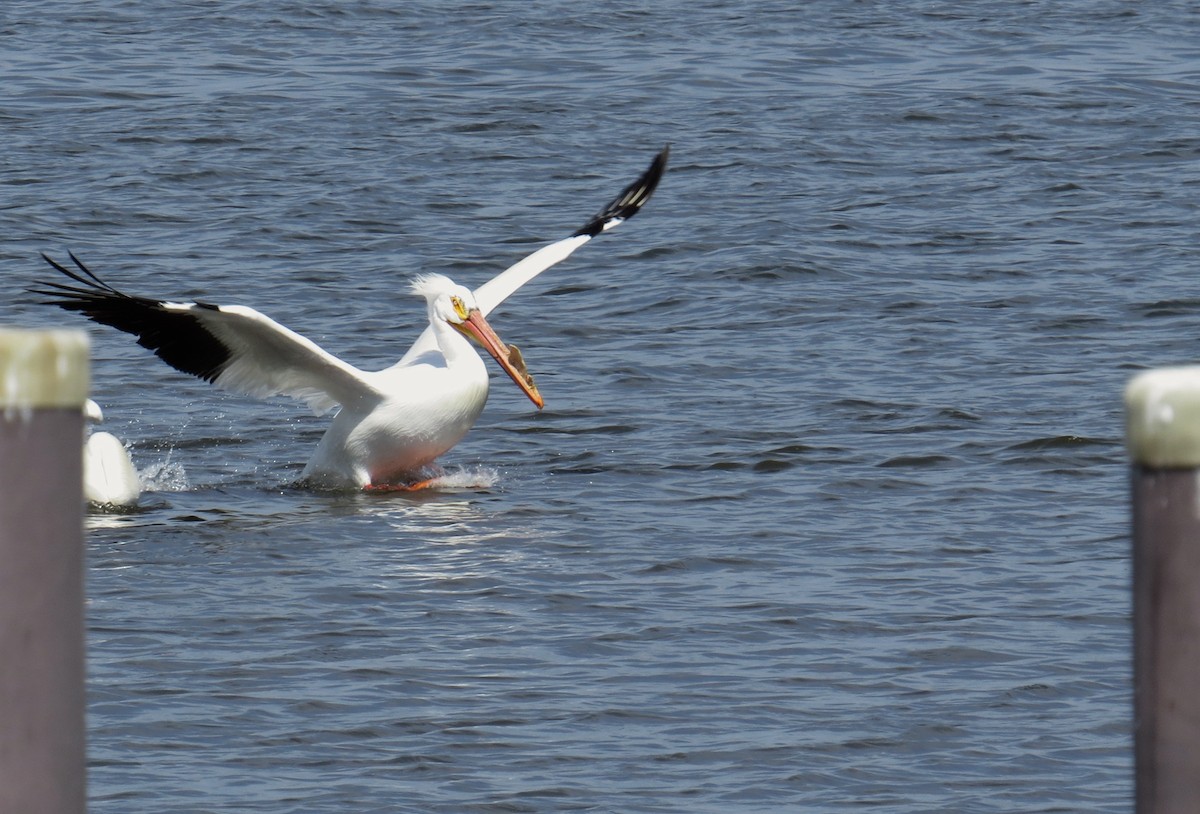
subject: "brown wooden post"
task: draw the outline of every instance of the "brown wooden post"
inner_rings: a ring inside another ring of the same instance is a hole
[[[82,473],[83,407],[88,385],[88,352],[86,335],[77,331],[21,331],[0,329],[0,811],[39,814],[81,814],[86,809],[82,511]]]
[[[1132,462],[1134,669],[1134,725],[1136,814],[1193,814],[1200,811],[1200,367],[1152,370],[1133,378],[1126,391],[1126,438]]]

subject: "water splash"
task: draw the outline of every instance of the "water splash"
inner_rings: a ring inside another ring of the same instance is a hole
[[[142,485],[143,491],[164,492],[182,492],[191,488],[184,468],[182,464],[167,459],[163,461],[150,464],[138,472]]]
[[[500,474],[497,470],[487,467],[476,466],[456,468],[447,472],[431,480],[429,487],[433,489],[452,490],[466,489],[467,490],[492,488],[500,479]]]

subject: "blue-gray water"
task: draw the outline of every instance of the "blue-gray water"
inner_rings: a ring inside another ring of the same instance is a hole
[[[88,518],[90,810],[158,812],[1125,812],[1131,810],[1129,566],[1120,390],[1138,369],[1199,359],[1200,14],[1188,3],[662,2],[658,3],[70,2],[11,0],[0,7],[0,249],[7,324],[84,326],[84,319],[39,305],[22,289],[46,273],[37,253],[74,251],[114,284],[148,295],[250,303],[363,368],[390,365],[419,331],[424,307],[405,290],[414,272],[440,271],[473,285],[578,226],[670,142],[673,165],[644,213],[521,291],[492,320],[524,353],[548,403],[541,414],[497,374],[482,422],[444,461],[463,486],[413,497],[320,494],[289,488],[326,425],[296,404],[228,397],[161,364],[122,333],[94,329],[94,394],[153,487],[137,513]]]

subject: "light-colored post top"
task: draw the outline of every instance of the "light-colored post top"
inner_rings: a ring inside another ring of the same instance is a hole
[[[1135,463],[1155,468],[1200,468],[1200,365],[1156,369],[1139,374],[1130,381],[1125,392],[1126,420],[1126,442],[1130,456]]]
[[[25,330],[0,328],[0,410],[8,411],[41,408],[81,408],[87,398],[89,384],[88,375],[89,344],[85,332],[77,330]]]

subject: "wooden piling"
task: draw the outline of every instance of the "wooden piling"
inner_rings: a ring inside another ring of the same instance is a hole
[[[1200,810],[1200,367],[1156,369],[1133,378],[1126,391],[1126,437],[1132,464],[1134,669],[1134,727],[1136,814],[1193,814]]]
[[[0,811],[39,814],[81,814],[86,810],[82,500],[83,405],[88,387],[88,352],[86,335],[77,331],[21,331],[0,329]]]

